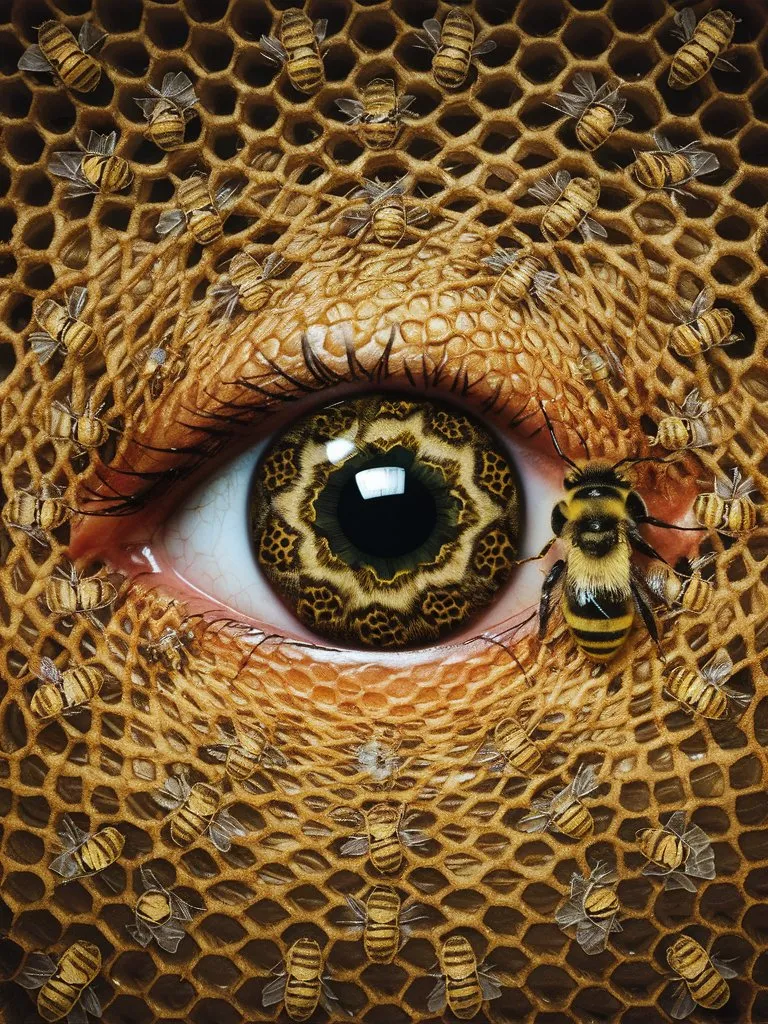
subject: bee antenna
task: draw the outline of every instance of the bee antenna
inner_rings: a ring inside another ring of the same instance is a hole
[[[544,406],[543,402],[539,401],[539,405],[546,424],[556,452],[561,459],[563,461],[579,473],[580,471],[578,465],[562,451],[554,431],[553,425]],[[577,431],[582,442],[586,448],[586,444],[580,433]]]
[[[626,457],[613,464],[612,469],[615,470],[619,467],[625,465],[634,465],[642,463],[668,463],[676,461],[676,457],[642,457],[636,458],[630,457]]]

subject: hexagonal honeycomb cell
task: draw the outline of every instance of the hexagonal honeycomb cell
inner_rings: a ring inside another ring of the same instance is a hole
[[[765,669],[768,546],[760,497],[768,494],[766,371],[768,144],[768,25],[762,0],[723,0],[737,21],[722,63],[682,90],[667,83],[680,28],[718,6],[657,0],[244,0],[7,0],[0,4],[0,426],[3,511],[0,550],[0,1017],[9,1024],[35,1021],[40,992],[79,942],[98,949],[102,963],[90,986],[70,991],[71,1002],[106,1024],[233,1024],[292,1019],[397,1024],[464,1019],[448,953],[470,947],[473,1019],[541,1024],[662,1024],[675,994],[667,950],[684,933],[726,969],[727,1002],[694,1010],[694,1020],[768,1022],[768,702]],[[680,514],[724,472],[753,477],[758,526],[749,533],[678,534],[662,551],[710,554],[711,603],[703,614],[661,612],[658,648],[640,627],[606,665],[591,664],[559,622],[541,643],[528,629],[494,628],[439,649],[394,653],[334,651],[216,612],[158,584],[124,555],[130,526],[208,465],[303,402],[387,382],[464,401],[497,430],[547,445],[536,401],[546,403],[565,452],[619,458],[658,456],[647,439],[695,387],[711,408],[707,443],[674,460],[635,467],[636,485],[654,513]],[[530,190],[560,172],[598,179],[597,233],[549,242],[540,229],[544,205]],[[84,55],[101,70],[95,88],[78,92],[49,71],[17,66],[48,20],[71,29],[71,48],[85,21],[106,36]],[[591,151],[579,142],[576,119],[553,107],[580,75],[617,86],[629,117]],[[595,953],[557,915],[598,863],[612,867],[620,930],[604,933]],[[728,685],[741,700],[721,719],[690,713],[666,691],[671,666],[700,671],[722,649],[731,660]],[[737,340],[687,359],[667,347],[677,304],[689,308],[704,288],[732,317]],[[122,189],[71,193],[80,179],[52,174],[60,157],[111,131],[133,177]],[[459,13],[470,19],[481,53],[464,55],[466,76],[452,89],[437,83],[423,22]],[[196,93],[176,149],[158,147],[138,102],[182,72]],[[303,93],[262,36],[279,36],[284,18],[302,10],[310,27],[300,59],[318,61],[312,23],[328,21],[318,51],[323,85]],[[699,872],[683,858],[678,887],[648,869],[637,833],[670,828],[674,813],[683,813],[684,858],[700,843]],[[660,149],[654,133],[669,140],[679,167],[695,146],[716,157],[698,177],[661,168],[661,188],[645,190],[632,169],[638,153]],[[358,114],[374,80],[391,80],[400,105],[390,143],[375,149]],[[179,184],[197,174],[213,199],[194,208],[216,237],[204,246],[177,208]],[[574,804],[551,803],[588,765],[597,786],[578,798],[589,819],[581,836],[563,831]],[[232,256],[245,251],[258,263],[259,308],[247,310],[230,274]],[[534,256],[519,302],[507,299],[522,259],[493,268],[496,249]],[[371,957],[371,906],[383,914],[389,953]],[[358,191],[403,181],[388,212]],[[64,615],[51,610],[46,583],[69,580]],[[93,838],[110,825],[125,837],[118,857]],[[63,408],[68,435],[54,436],[50,413]],[[100,420],[95,444],[86,445],[85,414]],[[303,996],[296,971],[302,956],[310,962]],[[81,298],[62,341],[61,318]],[[170,212],[180,230],[156,231]],[[546,828],[529,827],[543,806]]]

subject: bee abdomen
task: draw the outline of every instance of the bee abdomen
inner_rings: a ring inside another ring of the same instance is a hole
[[[383,839],[376,839],[371,842],[370,853],[372,863],[380,872],[390,874],[395,872],[400,868],[402,861],[402,848],[398,836],[394,836]]]
[[[573,179],[566,187],[559,199],[545,213],[541,225],[543,233],[548,240],[561,240],[571,233],[595,207],[600,190],[597,180],[593,178],[586,179]]]
[[[564,596],[563,605],[564,618],[580,648],[593,660],[604,661],[609,660],[624,642],[635,618],[630,600],[616,601],[601,597],[598,602],[591,602],[585,605],[577,605],[569,596]]]
[[[392,960],[397,950],[397,941],[400,929],[395,921],[385,922],[373,922],[369,921],[364,938],[365,951],[372,962],[387,963]]]
[[[614,130],[616,125],[616,113],[607,106],[597,104],[587,109],[578,120],[575,131],[577,139],[584,148],[590,151],[594,150],[604,143]]]
[[[446,986],[447,1000],[452,1011],[458,1019],[470,1019],[478,1013],[482,1005],[482,994],[476,979],[474,976],[461,980],[447,979]]]

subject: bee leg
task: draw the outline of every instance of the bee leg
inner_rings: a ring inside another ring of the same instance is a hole
[[[635,604],[652,639],[660,650],[658,627],[653,610],[649,591],[643,577],[634,570],[630,584],[632,594]]]
[[[553,566],[545,579],[542,587],[539,610],[539,621],[538,638],[542,639],[546,632],[548,622],[551,614],[553,593],[560,582],[566,565],[565,560],[558,560]]]
[[[663,528],[689,532],[707,532],[707,527],[687,527],[665,522],[647,514],[637,520],[637,522]]]
[[[557,538],[552,536],[546,543],[539,553],[534,556],[530,556],[520,560],[515,561],[514,565],[517,566],[542,559],[549,551]]]
[[[628,529],[627,534],[628,538],[633,548],[637,551],[647,556],[652,559],[661,561],[665,564],[669,564],[666,559],[657,552],[650,543],[645,540],[636,529]]]

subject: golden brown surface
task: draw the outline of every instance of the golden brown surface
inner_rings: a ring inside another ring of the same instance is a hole
[[[474,62],[464,87],[450,94],[436,86],[414,34],[436,5],[314,0],[312,17],[329,17],[325,88],[307,99],[259,55],[258,36],[274,31],[280,8],[259,0],[94,0],[92,19],[110,34],[99,56],[105,76],[92,94],[69,94],[49,76],[15,70],[39,23],[65,9],[20,0],[0,6],[0,125],[5,158],[0,174],[2,485],[6,497],[52,480],[76,509],[108,480],[124,492],[129,481],[101,464],[155,470],[161,457],[134,443],[177,446],[197,440],[205,415],[259,398],[235,378],[279,385],[264,357],[316,390],[299,351],[304,331],[330,371],[345,373],[350,338],[359,367],[373,369],[397,324],[390,364],[395,384],[425,367],[439,390],[464,371],[477,382],[473,402],[497,397],[505,424],[532,392],[552,402],[561,420],[588,431],[594,453],[643,454],[669,399],[680,405],[694,385],[717,405],[717,441],[683,466],[637,472],[642,492],[657,513],[710,486],[715,469],[739,466],[766,495],[765,269],[768,28],[761,0],[733,0],[736,74],[717,72],[681,93],[666,86],[673,7],[664,0],[529,0],[512,5],[484,0],[468,5],[482,39],[491,33],[498,48]],[[139,581],[120,583],[119,598],[97,618],[52,616],[44,601],[45,582],[66,559],[66,525],[44,545],[13,528],[2,532],[0,731],[3,978],[14,979],[30,951],[59,955],[78,938],[99,946],[104,966],[95,985],[107,1024],[227,1024],[279,1018],[281,1003],[264,1009],[262,991],[297,939],[317,941],[343,1011],[372,1024],[443,1019],[426,1009],[442,942],[458,931],[504,986],[477,1019],[555,1023],[593,1021],[657,1024],[659,996],[670,981],[665,949],[682,929],[732,962],[731,1000],[709,1020],[768,1022],[768,798],[765,787],[768,704],[760,658],[765,645],[765,529],[738,540],[711,534],[717,590],[706,617],[679,616],[664,623],[663,649],[669,661],[694,667],[726,645],[736,666],[732,686],[755,697],[737,725],[689,717],[663,695],[662,663],[638,629],[614,661],[595,675],[559,625],[546,646],[526,637],[510,651],[486,640],[398,657],[320,651],[272,639],[256,647],[234,629],[190,619],[197,639],[182,657],[151,658],[146,645],[185,621],[184,607]],[[644,876],[635,834],[682,808],[713,840],[717,876],[688,894]],[[187,234],[159,241],[153,227],[174,199],[170,178],[196,166],[242,186],[220,240],[201,250]],[[543,209],[524,197],[530,185],[562,168],[601,181],[597,218],[609,231],[608,241],[543,243],[538,229]],[[544,104],[586,69],[622,78],[633,121],[593,154],[579,149],[571,122]],[[554,921],[575,870],[587,874],[598,859],[617,865],[621,929],[598,956],[588,956]],[[244,833],[222,854],[207,837],[183,850],[154,794],[182,767],[219,791]],[[71,200],[45,170],[53,154],[114,126],[135,178],[126,194]],[[99,336],[103,361],[39,364],[29,345],[33,303],[88,285],[85,319]],[[347,893],[363,899],[383,880],[426,909],[392,964],[371,964],[345,919]],[[717,152],[722,169],[694,183],[681,205],[642,190],[626,170],[635,150],[651,149],[653,128]],[[409,204],[427,209],[394,251],[345,232],[349,195],[364,177],[394,177],[410,174]],[[292,265],[263,311],[216,324],[208,287],[247,242],[261,259],[275,246]],[[705,283],[733,310],[746,341],[693,361],[667,351],[669,299],[692,300]],[[347,823],[384,798],[402,804],[429,841],[406,849],[400,871],[388,879],[341,848],[362,827]],[[489,298],[496,279],[481,262],[497,245],[528,241],[567,290],[567,302],[508,308]],[[380,75],[418,98],[393,151],[367,151],[334,105]],[[165,154],[146,141],[135,98],[179,68],[192,75],[200,102],[181,150]],[[137,946],[125,929],[134,919],[142,865],[196,908],[176,953]],[[595,831],[580,842],[518,828],[536,796],[564,786],[582,764],[594,765],[600,787],[586,799]],[[92,661],[104,669],[105,684],[82,712],[41,723],[29,706],[43,655],[65,668]],[[126,836],[120,859],[101,874],[65,883],[49,870],[64,813],[90,833],[113,824]],[[474,755],[498,721],[519,712],[545,753],[542,770],[530,780],[489,771]],[[46,408],[91,389],[113,431],[106,445],[83,453],[47,437]],[[207,749],[221,742],[219,724],[240,729],[261,725],[288,763],[258,766],[247,789]],[[187,348],[193,368],[157,400],[137,368],[158,344]],[[613,348],[623,361],[626,386],[595,385],[572,374],[583,345]],[[360,768],[355,752],[374,737],[392,745],[401,761],[391,790]],[[35,1013],[29,996],[10,979],[0,997],[6,1021],[22,1022]]]

